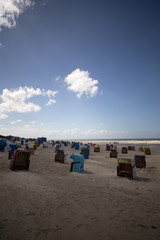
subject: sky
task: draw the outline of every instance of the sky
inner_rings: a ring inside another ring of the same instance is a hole
[[[160,13],[160,0],[44,0],[0,0],[0,134],[27,137],[46,137],[50,139],[93,139],[160,138]]]

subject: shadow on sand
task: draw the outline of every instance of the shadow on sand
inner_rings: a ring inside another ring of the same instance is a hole
[[[142,182],[147,182],[152,181],[148,178],[137,177],[133,180],[137,181]]]
[[[85,170],[81,173],[84,174],[93,174],[93,173],[89,171],[85,171]]]

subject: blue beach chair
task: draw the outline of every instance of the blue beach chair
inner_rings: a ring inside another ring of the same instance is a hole
[[[80,173],[84,171],[84,156],[81,154],[76,153],[72,154],[70,158],[73,158],[73,162],[71,163],[71,167],[70,171],[72,172],[76,172]]]

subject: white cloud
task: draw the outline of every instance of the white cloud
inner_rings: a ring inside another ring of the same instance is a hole
[[[29,121],[28,124],[35,124],[36,122],[34,119],[33,121]]]
[[[46,103],[46,107],[47,106],[53,105],[51,104],[56,102],[56,100],[52,99],[51,99],[47,102],[49,103]]]
[[[8,117],[9,116],[0,112],[0,119],[4,119]]]
[[[70,74],[66,77],[64,81],[68,84],[68,88],[67,89],[72,91],[76,93],[77,93],[77,97],[79,98],[83,95],[81,94],[86,94],[87,97],[94,97],[98,92],[98,86],[95,86],[98,84],[98,80],[95,80],[89,77],[89,72],[84,70],[76,69]]]
[[[45,91],[44,89],[42,90],[38,88],[36,89],[28,87],[24,86],[26,87],[20,87],[17,89],[10,89],[12,90],[4,89],[3,91],[1,96],[0,94],[0,98],[2,102],[1,104],[0,102],[0,118],[6,118],[9,116],[4,113],[15,112],[25,113],[30,112],[36,112],[41,110],[41,107],[38,105],[28,101],[28,99],[32,98],[34,96],[47,96],[50,98],[54,98],[57,93],[57,91],[50,91],[52,90]],[[50,99],[52,104],[54,102],[56,101],[54,99]]]
[[[2,46],[4,45],[0,43],[0,48],[4,47]]]
[[[11,121],[11,125],[12,125],[16,123],[22,122],[22,120],[18,119],[19,120]]]
[[[56,81],[60,80],[61,77],[59,76],[55,78]]]
[[[6,27],[11,28],[16,26],[16,18],[20,17],[19,16],[25,9],[34,5],[34,1],[30,0],[0,0],[0,30],[2,30],[2,27]]]

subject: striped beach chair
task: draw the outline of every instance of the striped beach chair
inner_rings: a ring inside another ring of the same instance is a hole
[[[28,151],[22,150],[14,150],[13,153],[13,155],[10,161],[9,169],[12,170],[27,170],[29,169],[30,161],[30,153]]]
[[[134,178],[136,177],[136,168],[135,159],[127,158],[119,158],[117,159],[118,161],[117,172],[117,176],[126,176],[133,179]]]

